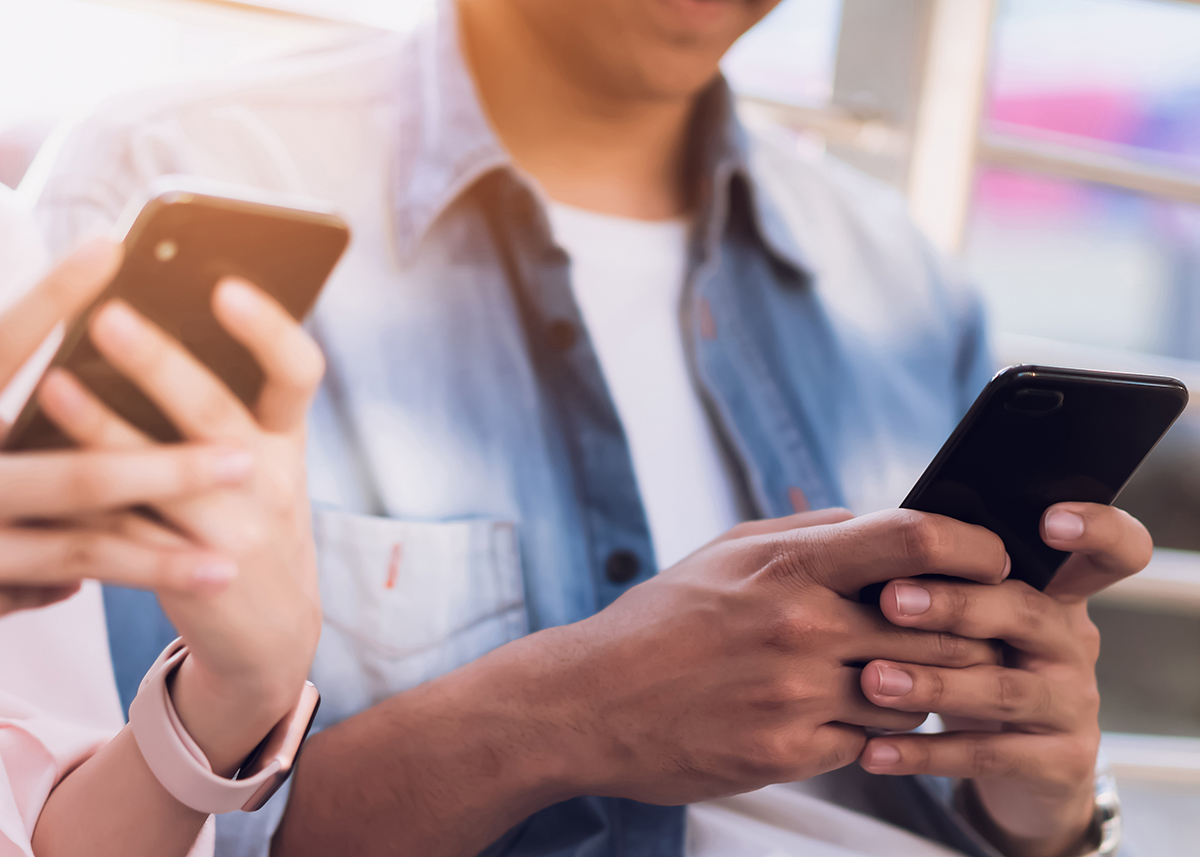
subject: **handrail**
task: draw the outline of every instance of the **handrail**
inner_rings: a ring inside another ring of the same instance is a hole
[[[1147,568],[1135,575],[1119,582],[1093,597],[1094,601],[1110,606],[1140,609],[1186,616],[1200,616],[1200,552],[1155,548],[1153,559]]]
[[[1170,783],[1184,785],[1200,785],[1200,738],[1118,733],[1103,733],[1102,748],[1119,781],[1123,779],[1154,783]]]
[[[1007,125],[994,125],[979,139],[977,155],[979,163],[1041,173],[1061,178],[1088,182],[1138,193],[1200,205],[1200,166],[1148,150],[1109,144],[1084,138]],[[903,130],[876,117],[858,115],[840,108],[792,105],[754,96],[742,96],[739,100],[745,107],[791,129],[813,131],[832,143],[853,148],[872,155],[904,153],[911,145],[911,139]]]
[[[983,163],[1109,186],[1138,193],[1200,205],[1200,165],[1193,167],[1169,156],[1160,156],[1151,151],[1103,143],[1073,136],[1022,128],[1017,134],[1017,126],[994,125],[985,131],[978,145],[978,158]]]

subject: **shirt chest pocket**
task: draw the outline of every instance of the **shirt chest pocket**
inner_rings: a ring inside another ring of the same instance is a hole
[[[314,512],[314,529],[324,615],[323,633],[311,674],[323,694],[321,725],[337,722],[391,696],[458,667],[528,632],[528,626],[515,527],[511,523],[486,519],[449,522],[410,522],[317,508]]]

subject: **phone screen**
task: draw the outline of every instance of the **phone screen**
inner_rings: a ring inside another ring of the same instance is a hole
[[[242,401],[253,407],[262,385],[262,372],[250,353],[223,330],[211,312],[212,291],[223,276],[239,275],[265,290],[299,320],[307,313],[348,242],[349,232],[343,221],[334,215],[184,191],[172,191],[159,195],[144,207],[128,233],[122,267],[95,305],[118,296],[182,343],[219,376]],[[68,369],[120,416],[158,441],[169,442],[181,439],[175,427],[141,391],[103,359],[86,334],[88,311],[71,326],[51,365]],[[6,450],[70,447],[74,444],[42,414],[35,397],[26,405],[3,444]]]
[[[1031,366],[1014,366],[994,377],[903,503],[902,507],[946,516],[988,528],[1002,538],[1012,561],[1011,577],[1043,590],[1069,555],[1046,546],[1040,535],[1040,520],[1048,506],[1067,501],[1111,504],[1187,403],[1187,390],[1181,382],[1170,378]]]

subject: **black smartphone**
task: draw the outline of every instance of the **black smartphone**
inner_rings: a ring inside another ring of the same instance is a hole
[[[1070,554],[1047,547],[1040,535],[1040,521],[1048,506],[1070,501],[1110,505],[1183,410],[1188,400],[1187,388],[1173,378],[1027,365],[1008,367],[991,380],[903,502],[901,508],[939,514],[987,528],[1002,538],[1012,562],[1011,577],[1043,591]],[[861,600],[877,604],[882,584],[863,591]]]
[[[139,212],[124,238],[124,262],[113,280],[92,307],[119,296],[181,343],[219,376],[248,407],[256,402],[263,382],[262,372],[250,353],[221,327],[211,311],[212,291],[224,275],[242,276],[276,298],[298,321],[307,314],[349,242],[349,230],[340,216],[317,207],[295,207],[297,202],[279,203],[195,190],[186,182],[175,181],[159,191]],[[90,308],[70,325],[51,365],[69,370],[116,413],[161,443],[181,440],[178,430],[141,390],[106,362],[86,334]],[[41,411],[36,396],[29,399],[3,443],[5,451],[64,448],[74,445]]]

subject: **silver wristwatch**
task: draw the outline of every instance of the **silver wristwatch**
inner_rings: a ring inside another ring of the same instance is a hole
[[[1086,857],[1113,857],[1121,845],[1122,837],[1122,821],[1119,796],[1115,778],[1102,750],[1096,761],[1094,812],[1089,841],[1095,849],[1087,853]]]

